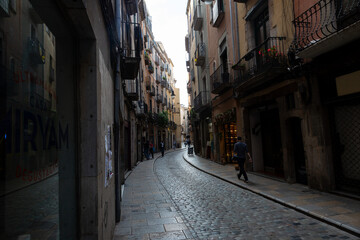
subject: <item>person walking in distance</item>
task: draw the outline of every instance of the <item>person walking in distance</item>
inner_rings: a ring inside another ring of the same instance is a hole
[[[149,147],[150,153],[153,160],[154,158],[154,147],[152,142],[150,142]]]
[[[146,141],[144,145],[144,154],[147,160],[149,160],[149,141]]]
[[[163,158],[164,154],[164,143],[162,140],[160,143],[160,148],[162,156]]]
[[[238,140],[236,144],[235,142],[234,149],[234,156],[236,159],[238,163],[240,171],[239,172],[237,175],[237,176],[240,181],[241,176],[244,175],[245,183],[248,183],[248,177],[246,172],[244,166],[246,159],[246,154],[247,154],[249,158],[249,162],[252,162],[252,159],[249,152],[248,151],[246,143],[242,142],[242,138],[240,136],[236,139]]]

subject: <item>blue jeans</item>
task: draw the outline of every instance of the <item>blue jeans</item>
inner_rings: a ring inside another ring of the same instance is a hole
[[[243,174],[246,182],[248,179],[248,177],[244,167],[245,161],[245,159],[243,158],[237,158],[237,160],[239,167],[240,171],[239,172],[239,177],[240,179]]]

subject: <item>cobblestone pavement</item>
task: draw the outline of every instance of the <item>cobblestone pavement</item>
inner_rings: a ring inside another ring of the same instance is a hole
[[[169,153],[163,158],[159,158],[155,163],[155,171],[162,184],[171,197],[185,224],[188,227],[194,238],[205,239],[323,239],[359,239],[352,235],[319,221],[276,203],[243,189],[213,177],[194,168],[184,161],[182,157],[183,151]]]

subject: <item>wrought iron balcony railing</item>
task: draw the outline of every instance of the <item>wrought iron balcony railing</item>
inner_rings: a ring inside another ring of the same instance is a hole
[[[175,122],[173,121],[169,121],[169,125],[168,123],[170,129],[172,130],[176,130],[177,128],[177,126]]]
[[[190,73],[190,77],[192,81],[195,81],[195,78],[194,69],[191,69]]]
[[[121,75],[123,79],[134,79],[138,76],[140,62],[141,58],[140,59],[140,54],[142,50],[141,28],[138,23],[128,22],[122,22],[122,31],[120,43],[121,51],[120,49],[121,57]]]
[[[195,56],[195,65],[197,66],[201,66],[205,63],[206,51],[206,47],[205,43],[199,43],[196,49]]]
[[[161,87],[164,88],[166,87],[166,78],[163,78],[161,81]]]
[[[192,90],[192,87],[191,82],[190,80],[187,84],[187,90],[188,94],[191,94]]]
[[[271,75],[276,75],[283,71],[287,66],[287,56],[285,52],[285,48],[284,44],[286,37],[269,37],[261,44],[252,50],[247,53],[244,57],[242,57],[237,65],[241,65],[243,64],[247,66],[242,77],[237,83],[242,83],[262,74],[267,73]],[[269,76],[265,79],[269,80],[271,79]]]
[[[205,108],[210,104],[210,92],[208,91],[202,91],[198,94],[199,95],[195,97],[194,102],[194,107],[195,111],[200,111]]]
[[[156,97],[156,102],[158,103],[162,103],[163,99],[163,98],[162,94],[158,94]]]
[[[145,118],[146,117],[148,112],[148,108],[147,104],[141,101],[138,101],[137,104],[136,109],[136,113],[137,117],[141,118]]]
[[[194,11],[193,22],[192,21],[192,26],[195,31],[200,31],[202,27],[203,19],[203,9],[202,11],[203,6],[201,5],[197,5]]]
[[[220,65],[210,77],[211,85],[211,92],[214,94],[220,94],[222,93],[233,86],[233,82],[229,75],[228,69],[226,67],[225,69],[223,65]]]
[[[346,0],[341,1],[337,0],[321,0],[294,19],[295,32],[294,47],[297,53],[309,47],[330,36],[348,26],[360,20],[360,0]]]
[[[156,74],[156,79],[155,80],[158,85],[161,81],[161,78],[160,74]]]
[[[152,84],[151,88],[150,93],[151,96],[155,96],[155,86]]]
[[[159,66],[160,62],[160,59],[157,53],[155,56],[155,62],[156,66]]]
[[[131,80],[127,79],[125,79],[125,90],[127,98],[132,101],[138,101],[139,99],[138,85],[137,83],[138,81]]]
[[[152,81],[151,80],[151,76],[147,76],[146,81],[146,90],[149,91],[151,87]]]

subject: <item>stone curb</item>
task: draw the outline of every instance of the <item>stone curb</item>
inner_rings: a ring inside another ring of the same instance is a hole
[[[299,212],[323,222],[328,224],[337,228],[353,235],[357,237],[360,237],[360,230],[339,222],[333,219],[318,214],[297,206],[293,204],[289,203],[286,202],[281,199],[277,198],[273,196],[251,188],[231,181],[210,172],[204,170],[192,163],[185,157],[186,153],[184,155],[183,153],[183,158],[188,164],[197,169],[205,173],[224,181],[249,191],[270,200],[275,202]]]

